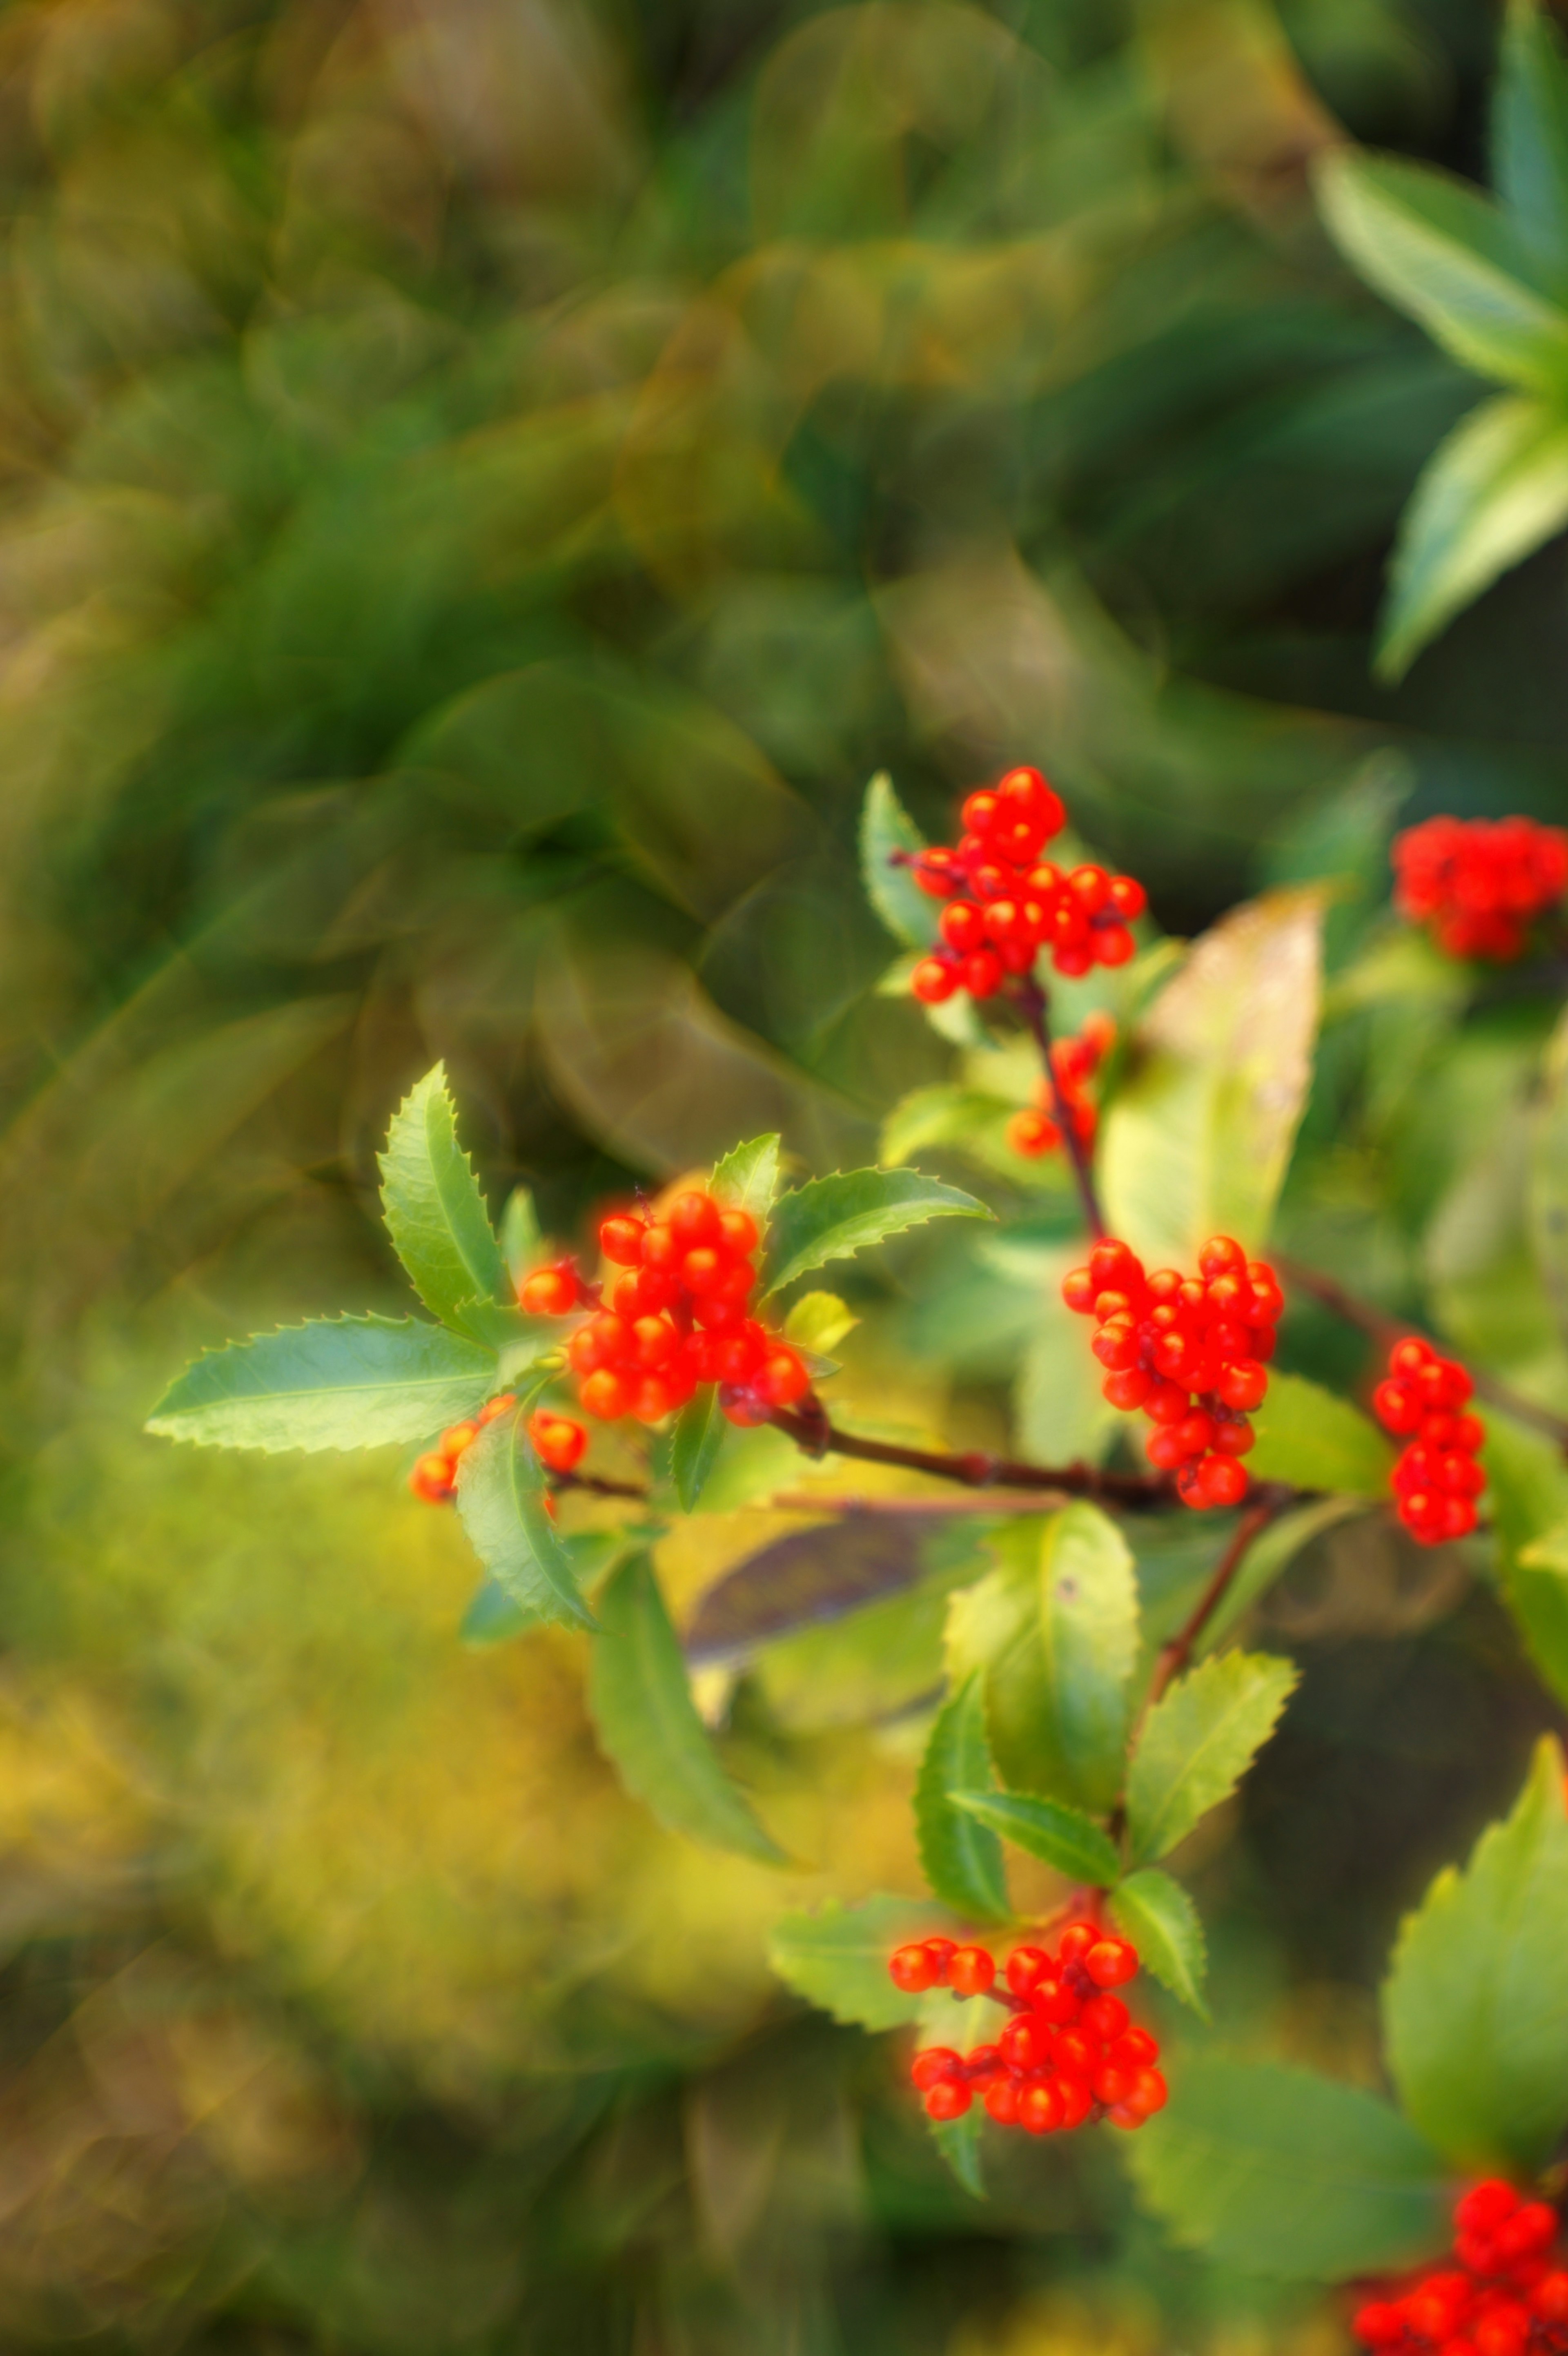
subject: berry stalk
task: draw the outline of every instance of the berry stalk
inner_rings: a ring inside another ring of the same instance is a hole
[[[1066,1100],[1053,1056],[1047,995],[1030,973],[1017,978],[1011,991],[1039,1046],[1046,1085],[1050,1093],[1055,1120],[1070,1160],[1088,1228],[1096,1241],[1105,1237],[1106,1228],[1094,1183],[1088,1151],[1071,1106]]]

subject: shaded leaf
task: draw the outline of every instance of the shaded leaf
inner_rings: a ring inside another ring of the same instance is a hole
[[[1561,380],[1568,351],[1568,317],[1538,283],[1540,271],[1524,240],[1499,207],[1466,183],[1429,167],[1339,148],[1320,157],[1315,180],[1324,221],[1351,263],[1385,298],[1417,320],[1444,348],[1479,374],[1549,393]]]
[[[1392,2106],[1367,2094],[1304,2070],[1189,2052],[1174,2072],[1168,2107],[1130,2140],[1129,2164],[1142,2198],[1177,2241],[1238,2270],[1305,2280],[1332,2281],[1398,2268],[1439,2253],[1446,2244],[1448,2191],[1439,2158]]]
[[[1195,1650],[1199,1658],[1217,1650],[1249,1611],[1263,1598],[1300,1552],[1322,1533],[1366,1508],[1353,1496],[1328,1496],[1293,1508],[1274,1519],[1253,1541],[1240,1569],[1202,1630]]]
[[[788,1862],[784,1853],[763,1829],[745,1798],[724,1772],[691,1697],[684,1658],[646,1553],[637,1553],[614,1571],[599,1599],[600,1637],[593,1649],[589,1679],[589,1706],[601,1745],[616,1767],[627,1789],[665,1826],[698,1842],[773,1864]]]
[[[1201,2018],[1209,2018],[1202,1993],[1207,1966],[1207,1952],[1200,1918],[1188,1891],[1169,1876],[1153,1868],[1134,1872],[1111,1893],[1111,1915],[1138,1949],[1144,1967]]]
[[[982,2104],[976,2101],[968,2112],[955,2119],[944,2122],[926,2120],[931,2136],[944,2160],[965,2190],[979,2201],[987,2198],[981,2155],[981,2134],[986,2115]]]
[[[1199,939],[1179,972],[1155,1002],[1136,1037],[1136,1062],[1105,1118],[1100,1175],[1110,1226],[1151,1264],[1194,1267],[1202,1243],[1214,1234],[1232,1235],[1254,1251],[1264,1243],[1310,1084],[1321,989],[1321,940],[1328,886],[1314,884],[1274,891],[1231,912]]]
[[[953,1801],[960,1789],[986,1790],[991,1783],[991,1762],[986,1736],[982,1677],[976,1673],[968,1677],[937,1714],[921,1765],[914,1795],[914,1820],[923,1869],[934,1896],[964,1918],[982,1922],[1005,1922],[1011,1917],[1000,1846],[994,1832]]]
[[[1121,1783],[1127,1723],[1127,1687],[1137,1647],[1137,1597],[1132,1558],[1115,1526],[1093,1506],[1079,1502],[1038,1522],[1020,1520],[995,1537],[998,1569],[955,1597],[948,1629],[949,1670],[955,1681],[977,1668],[985,1671],[987,1727],[997,1766],[1010,1787],[1049,1794],[1097,1813],[1112,1805]]]
[[[1147,1716],[1128,1774],[1126,1797],[1130,1855],[1136,1863],[1168,1854],[1209,1810],[1227,1797],[1272,1731],[1298,1676],[1292,1664],[1265,1655],[1234,1653],[1206,1661],[1177,1680]]]
[[[1304,1377],[1271,1371],[1268,1394],[1253,1419],[1258,1439],[1246,1464],[1254,1479],[1287,1483],[1299,1487],[1383,1499],[1388,1495],[1395,1450],[1371,1419],[1354,1407]]]
[[[1498,191],[1516,227],[1545,266],[1561,277],[1568,267],[1568,60],[1556,27],[1540,0],[1509,0],[1498,80],[1494,88],[1491,149]]]
[[[923,1998],[897,1989],[888,1972],[888,1961],[897,1946],[948,1928],[947,1920],[933,1906],[901,1897],[878,1895],[848,1907],[830,1901],[817,1911],[785,1913],[775,1923],[769,1939],[769,1958],[774,1971],[787,1986],[841,2022],[879,2032],[912,2023],[919,2018]]]
[[[926,848],[924,838],[900,804],[886,771],[874,776],[868,788],[862,814],[859,842],[862,876],[869,903],[889,931],[908,948],[924,950],[936,939],[939,904],[917,886],[905,865],[893,862],[891,853],[915,853]]]
[[[386,1147],[379,1158],[383,1213],[394,1247],[421,1301],[445,1323],[462,1328],[464,1306],[479,1300],[515,1305],[515,1295],[471,1163],[457,1141],[454,1108],[447,1087],[444,1066],[438,1064],[414,1087],[393,1117]]]
[[[1551,1441],[1489,1410],[1483,1412],[1488,1436],[1479,1459],[1487,1472],[1491,1515],[1497,1537],[1501,1591],[1539,1670],[1560,1699],[1568,1703],[1568,1581],[1558,1566],[1558,1533],[1568,1526],[1568,1463]]]
[[[747,1558],[704,1592],[688,1627],[685,1651],[695,1666],[736,1658],[791,1629],[836,1620],[870,1601],[913,1584],[921,1573],[920,1533],[901,1517],[869,1513],[844,1516],[808,1530],[793,1532]]]
[[[592,1630],[596,1622],[579,1589],[572,1562],[548,1514],[541,1470],[527,1436],[521,1411],[498,1418],[485,1429],[459,1460],[456,1502],[465,1532],[490,1577],[525,1614]]]
[[[1398,680],[1420,651],[1503,573],[1541,546],[1568,522],[1568,417],[1541,399],[1505,393],[1486,402],[1461,421],[1432,455],[1403,514],[1390,573],[1390,594],[1381,619],[1375,669],[1384,680]]]
[[[1121,1870],[1117,1850],[1106,1834],[1084,1814],[1063,1804],[1029,1795],[997,1794],[981,1789],[954,1789],[952,1802],[997,1835],[1083,1886],[1109,1889],[1117,1881]]]
[[[153,1433],[198,1444],[267,1451],[352,1449],[421,1440],[481,1405],[497,1383],[494,1355],[464,1336],[414,1319],[391,1320],[371,1315],[314,1322],[269,1333],[206,1355],[188,1366],[156,1405],[144,1428]]]
[[[912,1170],[867,1169],[814,1180],[779,1198],[770,1228],[765,1281],[769,1293],[781,1290],[811,1269],[837,1258],[843,1258],[936,1217],[956,1215],[990,1218],[990,1212],[973,1197]]]
[[[725,1436],[727,1425],[719,1404],[717,1385],[701,1385],[680,1410],[673,1429],[670,1446],[670,1472],[682,1510],[691,1512],[699,1502]]]
[[[715,1165],[709,1187],[714,1196],[725,1205],[748,1211],[762,1227],[765,1227],[779,1183],[781,1137],[772,1132],[735,1147]]]
[[[1568,2123],[1568,1978],[1562,1963],[1568,1947],[1568,1816],[1564,1805],[1563,1753],[1548,1737],[1538,1745],[1531,1774],[1512,1815],[1483,1834],[1464,1871],[1445,1867],[1402,1928],[1381,2002],[1390,2068],[1406,2113],[1446,2158],[1467,2170],[1533,2173],[1544,2163]]]

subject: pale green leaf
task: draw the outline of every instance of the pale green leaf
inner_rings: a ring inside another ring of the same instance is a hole
[[[862,877],[869,903],[889,931],[910,948],[927,949],[936,939],[940,904],[918,887],[905,864],[895,862],[890,854],[919,852],[926,847],[925,840],[899,802],[888,774],[882,771],[870,781],[864,804],[860,830],[860,855]]]
[[[1568,1011],[1557,1022],[1542,1058],[1539,1085],[1531,1112],[1528,1170],[1527,1216],[1533,1259],[1560,1337],[1568,1344]]]
[[[1176,1681],[1147,1717],[1128,1773],[1126,1797],[1130,1856],[1136,1864],[1168,1854],[1210,1809],[1227,1797],[1272,1731],[1298,1676],[1292,1664],[1267,1655],[1233,1653],[1206,1661]]]
[[[1479,1459],[1488,1474],[1490,1512],[1496,1534],[1501,1591],[1538,1668],[1559,1699],[1568,1704],[1568,1579],[1558,1566],[1558,1533],[1568,1525],[1568,1463],[1551,1441],[1489,1409],[1482,1414],[1488,1435]]]
[[[1107,1835],[1083,1812],[1058,1802],[1025,1794],[1002,1794],[983,1790],[955,1789],[951,1794],[952,1804],[974,1816],[979,1824],[1084,1887],[1109,1889],[1119,1879],[1120,1868],[1117,1851]]]
[[[1509,393],[1488,400],[1455,426],[1427,464],[1403,514],[1390,572],[1390,593],[1380,623],[1375,670],[1385,680],[1399,680],[1417,654],[1493,582],[1558,532],[1568,520],[1568,415],[1540,398]]]
[[[1284,1482],[1298,1487],[1375,1498],[1387,1497],[1395,1451],[1376,1425],[1359,1409],[1306,1378],[1271,1371],[1267,1396],[1252,1419],[1258,1438],[1246,1467],[1256,1480]]]
[[[1467,2171],[1535,2174],[1552,2154],[1568,2123],[1568,1819],[1564,1807],[1563,1759],[1557,1742],[1547,1737],[1538,1745],[1531,1772],[1512,1815],[1483,1835],[1464,1871],[1445,1868],[1401,1932],[1382,2000],[1388,2062],[1407,2115],[1450,2161]]]
[[[632,1794],[664,1825],[699,1843],[768,1863],[786,1863],[785,1854],[762,1826],[746,1799],[725,1773],[691,1697],[685,1662],[647,1555],[640,1552],[620,1565],[598,1598],[601,1635],[593,1649],[589,1677],[589,1706],[601,1745]]]
[[[937,1899],[967,1920],[1003,1922],[1011,1917],[1000,1847],[995,1834],[954,1803],[953,1794],[961,1788],[987,1789],[991,1784],[991,1763],[985,1729],[982,1676],[977,1671],[970,1676],[937,1713],[917,1777],[913,1811],[924,1877]]]
[[[1561,386],[1568,361],[1568,316],[1541,282],[1541,270],[1528,244],[1502,209],[1467,183],[1427,166],[1340,148],[1323,154],[1317,170],[1317,191],[1325,222],[1352,265],[1389,301],[1418,321],[1443,348],[1477,374],[1548,394]]]
[[[371,1316],[325,1320],[280,1330],[206,1355],[187,1367],[158,1403],[144,1427],[153,1433],[198,1444],[278,1451],[353,1449],[422,1440],[477,1408],[497,1385],[495,1355],[464,1336],[414,1319],[392,1320]]]
[[[1391,2105],[1366,2093],[1305,2070],[1189,2052],[1172,2070],[1169,2105],[1130,2139],[1129,2164],[1143,2201],[1179,2244],[1198,2249],[1226,2268],[1309,2281],[1335,2281],[1394,2270],[1439,2254],[1447,2244],[1452,2195],[1437,2156]]]
[[[1328,887],[1314,884],[1274,891],[1231,912],[1196,943],[1182,968],[1152,1006],[1136,1036],[1137,1058],[1104,1121],[1099,1173],[1110,1226],[1153,1266],[1194,1267],[1201,1245],[1216,1233],[1232,1236],[1255,1251],[1264,1243],[1309,1087],[1320,1004],[1322,930]]]
[[[878,1152],[884,1164],[900,1165],[928,1147],[945,1145],[971,1149],[977,1135],[997,1129],[1018,1107],[976,1089],[951,1084],[939,1084],[920,1088],[902,1098],[888,1117],[881,1132]]]
[[[729,1428],[719,1406],[717,1387],[702,1384],[679,1411],[672,1431],[670,1448],[670,1472],[681,1507],[688,1513],[696,1508]]]
[[[830,1260],[846,1258],[938,1216],[991,1217],[986,1206],[969,1195],[912,1170],[867,1169],[814,1180],[779,1198],[770,1226],[766,1290],[777,1291],[810,1270]]]
[[[788,1987],[841,2022],[878,2032],[913,2023],[920,2017],[923,1997],[899,1990],[889,1975],[889,1958],[900,1945],[951,1929],[947,1918],[927,1902],[880,1894],[850,1907],[830,1901],[817,1911],[785,1913],[775,1922],[769,1940],[769,1958],[774,1971]]]
[[[526,1276],[543,1262],[545,1247],[531,1191],[524,1186],[515,1187],[504,1208],[499,1231],[500,1248],[514,1294]]]
[[[1209,2018],[1202,1993],[1207,1966],[1207,1951],[1200,1920],[1190,1896],[1181,1885],[1157,1869],[1146,1868],[1132,1874],[1111,1893],[1110,1909],[1113,1918],[1138,1949],[1144,1967],[1201,2018]]]
[[[784,1338],[799,1350],[816,1355],[828,1354],[860,1323],[859,1318],[838,1296],[825,1290],[816,1290],[801,1296],[792,1306],[784,1327]]]
[[[499,1417],[485,1429],[459,1460],[456,1505],[466,1533],[488,1575],[527,1614],[591,1630],[596,1622],[580,1591],[573,1564],[547,1511],[542,1472],[527,1436],[521,1408],[516,1415]]]
[[[1499,75],[1493,93],[1492,158],[1498,191],[1515,226],[1544,266],[1561,281],[1568,273],[1568,57],[1546,7],[1538,0],[1509,0]]]
[[[486,1576],[471,1599],[459,1627],[459,1641],[473,1649],[482,1649],[525,1634],[541,1623],[541,1613],[522,1604],[496,1580]],[[579,1587],[590,1590],[627,1550],[631,1540],[621,1531],[579,1533],[561,1541]]]
[[[779,1184],[781,1135],[771,1132],[735,1147],[714,1166],[709,1191],[727,1206],[748,1211],[761,1228],[765,1228]]]
[[[977,1668],[985,1671],[987,1729],[997,1765],[1009,1786],[1057,1797],[1097,1814],[1113,1804],[1120,1784],[1128,1719],[1127,1687],[1137,1649],[1137,1593],[1132,1558],[1116,1526],[1093,1506],[1079,1502],[1040,1520],[1019,1520],[993,1539],[999,1568],[954,1599],[948,1627],[949,1672],[956,1682]]]
[[[383,1212],[393,1245],[421,1299],[443,1323],[462,1327],[464,1306],[477,1300],[513,1304],[515,1296],[473,1169],[456,1137],[455,1111],[440,1063],[415,1086],[393,1117],[386,1147],[379,1158]]]

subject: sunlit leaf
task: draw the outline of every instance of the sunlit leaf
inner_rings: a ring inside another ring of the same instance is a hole
[[[1467,2170],[1535,2173],[1568,2127],[1568,1985],[1562,1961],[1568,1945],[1568,1832],[1563,1752],[1550,1737],[1538,1745],[1531,1775],[1511,1815],[1484,1834],[1463,1871],[1445,1867],[1401,1932],[1381,2001],[1390,2067],[1407,2115],[1449,2160]]]
[[[768,1943],[773,1969],[795,1992],[845,2023],[881,2032],[915,2021],[921,2011],[923,1997],[899,1990],[889,1975],[889,1959],[898,1946],[949,1928],[949,1919],[932,1904],[882,1894],[847,1907],[831,1901],[816,1911],[785,1913],[775,1922]]]
[[[1542,1056],[1539,1086],[1531,1116],[1528,1179],[1527,1216],[1533,1259],[1560,1335],[1568,1343],[1568,1012],[1560,1017]]]
[[[443,1322],[462,1329],[464,1306],[479,1300],[515,1305],[514,1290],[470,1162],[457,1141],[454,1108],[440,1063],[417,1084],[394,1115],[385,1149],[380,1157],[383,1212],[393,1244],[422,1301]]]
[[[524,1612],[565,1624],[592,1629],[595,1618],[581,1596],[573,1564],[548,1514],[541,1469],[527,1437],[520,1413],[497,1418],[478,1435],[458,1462],[457,1503],[464,1527],[488,1575]]]
[[[912,948],[923,949],[935,941],[940,905],[915,884],[906,864],[895,862],[891,854],[918,852],[926,847],[924,838],[900,804],[885,771],[873,777],[867,790],[860,828],[861,872],[869,899],[880,918],[893,936]]]
[[[985,1728],[982,1677],[976,1672],[947,1700],[934,1720],[916,1783],[914,1816],[923,1868],[933,1895],[961,1916],[978,1922],[1008,1921],[1010,1912],[1000,1847],[995,1833],[955,1803],[954,1794],[967,1789],[984,1791],[991,1781],[991,1765]]]
[[[372,1316],[308,1322],[214,1351],[195,1361],[165,1393],[146,1422],[149,1432],[199,1444],[267,1451],[353,1449],[421,1440],[478,1407],[498,1384],[495,1355],[462,1335],[413,1319],[393,1320]]]
[[[515,1187],[504,1208],[499,1232],[500,1249],[513,1287],[517,1288],[525,1276],[540,1264],[544,1254],[544,1244],[531,1192],[527,1187]]]
[[[1252,1418],[1258,1439],[1246,1466],[1255,1479],[1287,1483],[1299,1487],[1377,1498],[1387,1497],[1395,1451],[1371,1419],[1351,1405],[1303,1377],[1271,1371],[1268,1395]]]
[[[779,1183],[781,1139],[777,1133],[770,1133],[735,1147],[714,1166],[710,1190],[720,1202],[750,1212],[761,1228],[765,1228]]]
[[[597,1601],[601,1631],[590,1665],[589,1704],[600,1741],[628,1790],[664,1825],[701,1844],[773,1864],[786,1863],[785,1854],[764,1830],[748,1802],[724,1772],[691,1698],[686,1665],[647,1555],[637,1553],[615,1570]]]
[[[1130,1853],[1134,1863],[1159,1858],[1174,1847],[1209,1810],[1228,1796],[1273,1730],[1298,1675],[1291,1664],[1268,1656],[1232,1653],[1205,1662],[1175,1681],[1147,1719],[1128,1772],[1126,1800]]]
[[[1120,1877],[1120,1864],[1116,1848],[1105,1833],[1084,1814],[1063,1804],[1029,1795],[994,1793],[980,1789],[955,1789],[950,1795],[955,1805],[975,1817],[979,1824],[1076,1881],[1089,1887],[1112,1888]]]
[[[1562,1451],[1543,1436],[1526,1430],[1493,1410],[1483,1415],[1488,1435],[1479,1459],[1488,1474],[1489,1505],[1497,1537],[1501,1592],[1524,1637],[1533,1661],[1561,1701],[1568,1702],[1568,1580],[1559,1566],[1560,1533],[1568,1527],[1568,1466]]]
[[[784,1327],[785,1339],[801,1351],[818,1355],[831,1352],[860,1321],[838,1296],[822,1290],[800,1296],[791,1307]]]
[[[1113,1918],[1137,1947],[1143,1966],[1200,2017],[1208,2018],[1202,1992],[1207,1965],[1207,1952],[1200,1919],[1189,1892],[1168,1874],[1147,1867],[1130,1875],[1111,1892],[1110,1909]]]
[[[769,1292],[781,1290],[808,1271],[829,1261],[848,1257],[934,1218],[947,1216],[990,1217],[986,1206],[971,1196],[912,1170],[867,1169],[814,1180],[778,1199],[770,1227],[765,1283]]]

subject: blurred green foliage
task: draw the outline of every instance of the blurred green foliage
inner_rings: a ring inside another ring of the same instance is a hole
[[[830,11],[739,0],[15,0],[0,16],[0,1181],[8,1443],[0,1718],[3,1955],[0,2337],[16,2349],[546,2351],[1029,2356],[1333,2351],[1338,2329],[1311,2301],[1168,2253],[1104,2155],[1022,2154],[980,2212],[941,2174],[880,2051],[784,2002],[766,1973],[764,1932],[786,1901],[920,1884],[907,1811],[947,1583],[977,1559],[962,1541],[833,1674],[797,1635],[736,1697],[734,1741],[802,1871],[786,1878],[658,1836],[616,1791],[584,1716],[578,1639],[460,1649],[471,1572],[459,1533],[365,1468],[192,1458],[134,1435],[185,1348],[310,1308],[404,1304],[374,1211],[374,1150],[409,1082],[444,1055],[495,1205],[524,1177],[559,1233],[600,1194],[776,1127],[805,1170],[867,1159],[895,1101],[955,1076],[946,1047],[876,983],[890,956],[856,872],[860,792],[880,766],[933,833],[955,789],[1008,759],[1045,765],[1088,839],[1145,877],[1165,930],[1188,934],[1259,885],[1336,878],[1328,1029],[1285,1216],[1288,1239],[1565,1400],[1561,1344],[1525,1249],[1524,1137],[1545,1012],[1499,998],[1456,1034],[1452,978],[1365,929],[1394,811],[1561,809],[1561,562],[1550,550],[1502,581],[1392,691],[1368,663],[1394,519],[1477,384],[1349,274],[1315,220],[1307,168],[1346,135],[1478,173],[1496,21],[1485,0],[882,0]],[[1543,1702],[1488,1596],[1357,1520],[1273,1608],[1305,1682],[1203,1886],[1231,2035],[1370,2080],[1371,1997],[1397,1908],[1512,1789]],[[1016,1187],[1009,1236],[892,1248],[846,1349],[848,1396],[883,1419],[987,1440],[1068,1221],[1064,1196]],[[755,1550],[812,1522],[718,1499],[659,1558],[677,1612]],[[1288,1337],[1294,1371],[1343,1383],[1356,1349],[1309,1316]],[[1203,1572],[1176,1545],[1139,1564],[1147,1611]],[[1022,1427],[1060,1415],[1040,1348],[1023,1367]]]

